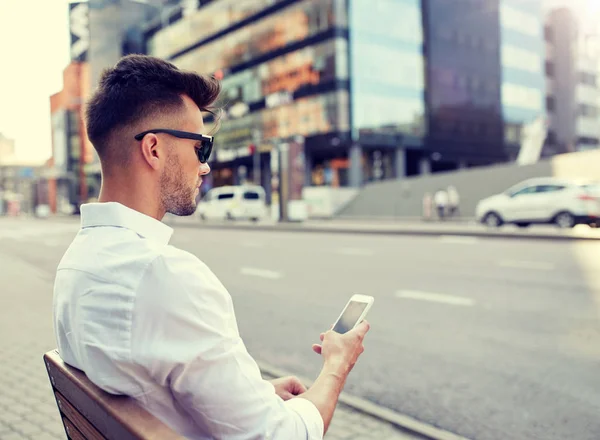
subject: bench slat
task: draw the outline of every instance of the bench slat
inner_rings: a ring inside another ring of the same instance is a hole
[[[56,391],[55,394],[59,409],[64,416],[73,424],[74,424],[83,436],[85,438],[91,440],[106,440],[106,438],[96,430],[82,414],[80,414],[78,410],[70,404],[64,396],[62,396],[60,392]]]
[[[57,391],[102,435],[109,440],[185,440],[185,439],[140,406],[134,399],[124,396],[115,396],[105,392],[91,382],[83,372],[64,363],[55,349],[44,355],[44,359],[53,388]]]
[[[87,440],[86,437],[81,434],[81,433],[74,424],[70,422],[68,418],[63,418],[63,422],[65,425],[67,432],[67,433],[69,440]]]

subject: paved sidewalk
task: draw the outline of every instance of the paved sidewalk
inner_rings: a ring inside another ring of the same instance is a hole
[[[535,226],[525,229],[509,225],[494,229],[486,227],[473,221],[448,221],[444,222],[436,221],[401,220],[394,221],[373,219],[369,220],[336,219],[326,220],[310,220],[303,222],[296,222],[280,223],[269,220],[255,223],[247,221],[203,221],[196,216],[184,217],[176,217],[168,214],[163,221],[173,227],[183,227],[250,230],[276,232],[301,232],[390,235],[412,235],[445,237],[452,236],[464,236],[468,237],[509,239],[576,240],[600,240],[600,229],[593,229],[584,225],[580,225],[570,230],[563,230],[551,225],[543,225]]]
[[[32,228],[32,224],[11,227],[12,236],[0,234],[0,276],[2,288],[0,292],[0,391],[0,440],[57,440],[66,438],[42,359],[43,354],[55,347],[52,323],[52,290],[54,270],[63,251],[59,246],[50,253],[45,253],[41,244],[30,244],[37,233],[41,242],[44,236],[67,243],[77,227],[67,228],[59,223],[55,224],[40,222],[38,231]],[[389,424],[356,411],[346,405],[339,405],[326,440],[358,439],[373,440],[407,440],[419,438],[402,433]]]
[[[332,422],[324,439],[331,440],[343,440],[350,439],[373,440],[413,440],[424,439],[424,437],[408,434],[391,424],[366,414],[340,402],[337,407]],[[270,379],[275,378],[267,374],[263,374],[264,379]]]
[[[178,217],[167,214],[163,221],[173,227],[182,227],[212,229],[224,229],[271,232],[292,232],[359,234],[429,236],[446,238],[463,237],[507,239],[544,240],[591,240],[600,241],[600,228],[593,228],[583,225],[579,225],[572,229],[562,230],[552,225],[538,225],[523,229],[510,225],[492,229],[468,219],[443,221],[426,221],[415,219],[345,219],[309,220],[302,222],[289,222],[281,223],[270,220],[261,221],[256,223],[248,221],[218,221],[214,220],[204,221],[196,216],[184,217]],[[79,223],[79,216],[53,216],[47,221],[61,223]],[[30,219],[34,221],[42,222],[47,220]],[[1,223],[4,217],[0,217]]]

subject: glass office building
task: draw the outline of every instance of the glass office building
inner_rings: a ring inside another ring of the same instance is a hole
[[[421,0],[380,0],[373,2],[361,0],[349,0],[349,17],[350,29],[349,38],[351,79],[350,83],[352,156],[363,159],[365,164],[362,179],[377,180],[418,173],[417,161],[426,131],[425,74],[423,48],[424,40],[421,9]],[[354,180],[361,180],[360,170],[356,170]]]
[[[421,148],[425,125],[423,41],[420,0],[380,0],[373,3],[362,0],[260,0],[256,1],[214,0],[163,28],[151,29],[147,34],[147,53],[170,60],[182,68],[213,74],[222,79],[223,89],[221,104],[228,110],[219,130],[214,164],[216,184],[239,182],[240,175],[252,178],[254,147],[262,152],[261,164],[262,176],[268,176],[269,153],[278,143],[299,135],[303,137],[307,185],[357,186],[365,181],[406,175],[405,149]],[[397,26],[397,16],[403,16],[404,27]],[[379,21],[377,28],[369,25],[375,20]],[[349,168],[355,163],[354,175]],[[357,160],[350,160],[353,151]]]
[[[299,135],[303,137],[307,184],[321,184],[319,177],[312,173],[319,165],[324,169],[320,180],[324,180],[325,168],[332,159],[343,158],[350,130],[349,115],[348,23],[345,3],[335,0],[273,1],[220,0],[211,2],[166,28],[153,34],[148,41],[148,53],[172,60],[179,67],[213,74],[222,79],[223,91],[220,104],[227,110],[218,133],[213,166],[216,184],[236,183],[245,176],[253,179],[254,147],[261,152],[261,177],[268,180],[270,152],[279,144]],[[322,183],[346,185],[346,173],[340,172],[336,182],[327,181]]]
[[[502,111],[504,122],[504,131],[506,148],[510,159],[514,159],[518,153],[522,138],[524,125],[530,123],[539,117],[546,117],[546,105],[545,44],[543,14],[541,2],[528,0],[502,0],[500,4],[501,57],[502,69]]]
[[[461,167],[482,165],[505,160],[500,97],[501,79],[501,69],[499,55],[499,39],[498,0],[481,1],[465,0],[429,0],[424,3],[426,38],[425,52],[427,59],[427,96],[429,127],[426,140],[426,148],[428,156],[424,158],[425,165],[435,171],[449,170]]]
[[[245,178],[253,179],[257,168],[266,187],[270,174],[271,151],[283,142],[301,139],[305,185],[358,186],[365,182],[508,160],[512,150],[506,146],[519,138],[522,125],[539,113],[543,95],[542,51],[541,12],[532,6],[537,0],[208,0],[173,16],[145,32],[146,52],[170,60],[180,67],[214,75],[222,80],[223,92],[220,104],[226,109],[217,138],[213,163],[214,185],[238,183]],[[532,32],[531,20],[540,25],[540,35]],[[529,56],[527,64],[518,61]],[[524,30],[522,20],[529,19]]]

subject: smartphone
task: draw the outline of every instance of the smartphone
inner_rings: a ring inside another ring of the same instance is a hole
[[[365,317],[374,302],[374,298],[371,296],[356,294],[351,297],[334,325],[333,330],[334,331],[341,334],[345,333],[357,326]]]

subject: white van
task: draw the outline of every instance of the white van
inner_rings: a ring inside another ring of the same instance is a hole
[[[226,186],[214,188],[209,191],[199,203],[197,212],[201,218],[210,220],[217,219],[225,219],[230,220],[245,219],[256,221],[265,218],[267,214],[266,203],[266,195],[264,190],[261,186],[255,185],[243,185],[239,186]]]

